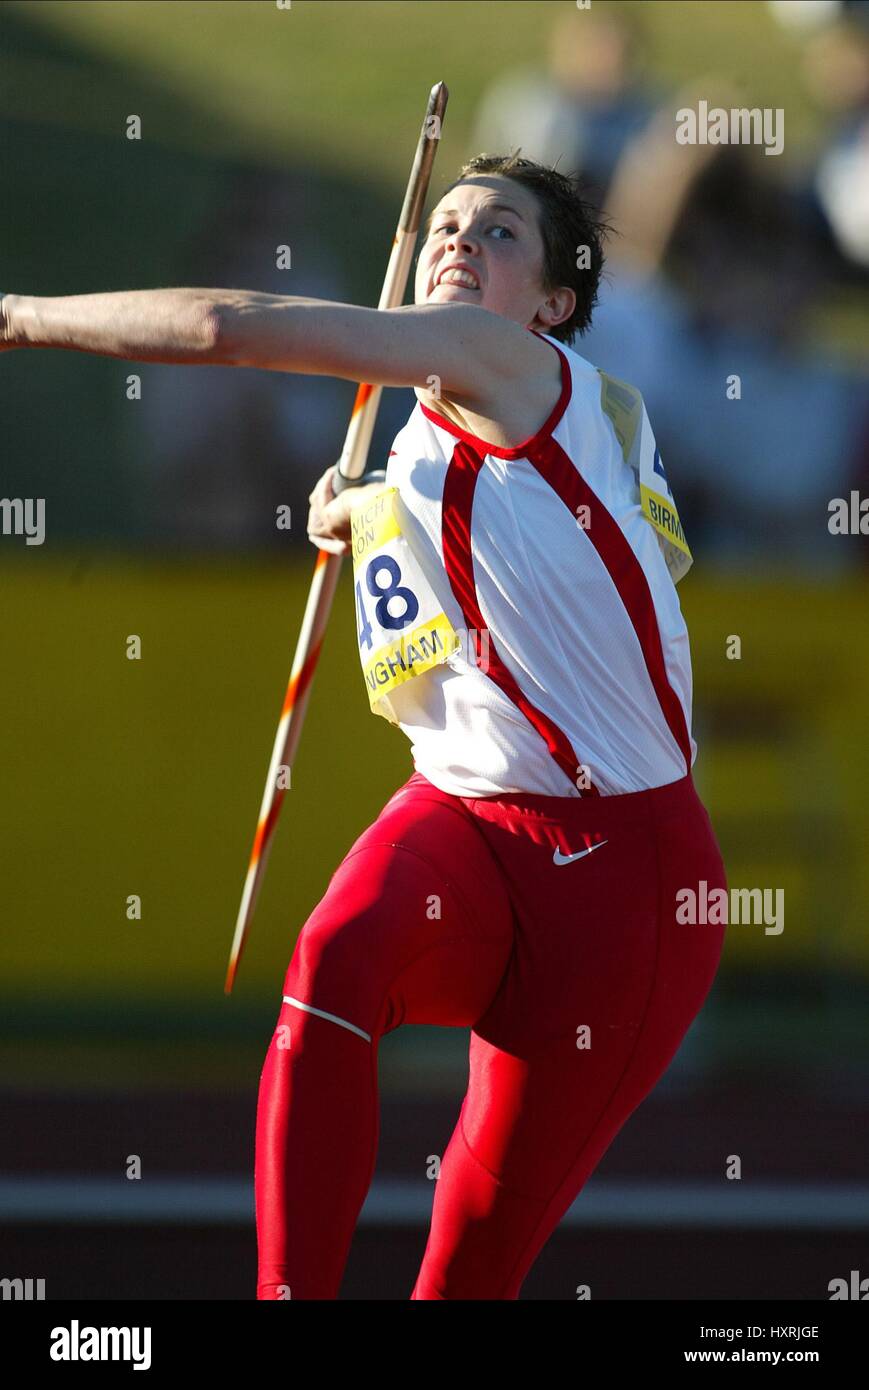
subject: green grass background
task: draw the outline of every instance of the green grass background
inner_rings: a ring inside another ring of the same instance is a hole
[[[40,0],[39,5],[14,0],[9,9],[25,11],[30,22],[68,37],[126,72],[147,74],[186,96],[201,112],[194,129],[162,126],[158,136],[168,142],[226,153],[225,125],[235,129],[235,149],[257,159],[283,159],[302,144],[311,159],[354,174],[361,165],[376,176],[403,182],[406,162],[402,136],[419,102],[420,83],[445,80],[452,91],[440,162],[449,167],[463,152],[463,137],[482,89],[506,67],[543,60],[550,23],[570,6],[562,0],[482,0],[477,4],[452,0],[370,0],[294,0],[289,10],[278,10],[272,0],[209,4],[193,0],[73,0]],[[742,86],[749,101],[787,109],[787,136],[797,150],[817,140],[821,126],[800,78],[798,36],[778,25],[761,0],[738,0],[717,4],[704,0],[594,0],[594,13],[616,8],[641,22],[650,72],[666,83],[718,72]],[[6,93],[18,113],[51,118],[45,95],[54,89],[57,109],[68,119],[67,93],[74,90],[81,127],[104,129],[104,106],[89,83],[64,87],[65,74],[35,61]],[[578,31],[588,16],[576,10]]]

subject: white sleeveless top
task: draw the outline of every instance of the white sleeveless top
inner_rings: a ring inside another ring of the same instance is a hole
[[[643,514],[637,477],[601,404],[601,375],[593,365],[550,335],[539,334],[559,352],[562,372],[561,397],[539,432],[514,448],[500,448],[472,435],[419,401],[393,442],[385,482],[399,490],[408,541],[456,631],[469,634],[463,650],[390,693],[396,721],[410,739],[415,768],[445,792],[469,797],[513,792],[572,797],[623,793],[657,787],[685,777],[694,762],[697,746],[691,735],[692,680],[687,629],[657,533]]]

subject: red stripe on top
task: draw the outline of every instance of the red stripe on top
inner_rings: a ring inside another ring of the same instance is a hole
[[[467,629],[475,632],[477,666],[481,666],[479,633],[488,631],[488,665],[486,673],[513,702],[544,740],[551,755],[574,786],[582,765],[565,733],[527,698],[497,651],[480,609],[475,582],[471,544],[471,520],[475,487],[485,456],[465,442],[455,446],[444,484],[442,506],[442,544],[446,571],[454,594],[461,608]],[[600,795],[596,786],[581,789],[581,794]]]
[[[551,438],[541,442],[529,456],[529,460],[562,500],[573,517],[577,519],[579,506],[589,507],[590,525],[584,531],[602,560],[634,627],[651,681],[667,724],[686,761],[686,772],[690,772],[691,762],[690,740],[683,707],[667,676],[656,611],[646,575],[620,526],[589,486],[559,443]]]
[[[553,343],[548,344],[558,352],[561,370],[561,390],[559,398],[546,421],[529,439],[518,445],[507,448],[491,444],[478,436],[465,430],[419,401],[422,413],[432,422],[473,447],[474,451],[482,455],[489,454],[506,459],[526,458],[528,450],[535,447],[556,428],[571,398],[572,382],[570,367],[566,355]],[[535,330],[529,330],[546,342],[545,338]]]
[[[535,330],[530,330],[558,351],[563,385],[559,399],[545,423],[528,440],[510,448],[496,446],[471,433],[419,402],[423,414],[433,423],[464,442],[456,447],[445,480],[443,510],[443,546],[448,575],[468,626],[485,627],[477,602],[470,543],[470,519],[476,479],[486,453],[505,459],[527,458],[564,502],[575,519],[579,505],[589,506],[591,525],[586,532],[608,572],[636,632],[649,676],[668,726],[685,759],[687,772],[691,767],[690,738],[682,705],[667,676],[656,611],[646,576],[619,524],[591,489],[552,435],[571,399],[572,377],[566,353]],[[575,769],[578,763],[566,735],[527,701],[497,655],[492,659],[493,646],[490,633],[490,674],[545,738],[552,754],[575,783],[575,772],[567,769],[564,759],[568,751]],[[451,503],[449,526],[447,522],[447,497]],[[600,795],[596,787],[588,791]]]

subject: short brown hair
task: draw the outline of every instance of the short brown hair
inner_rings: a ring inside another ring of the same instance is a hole
[[[572,288],[577,295],[573,314],[551,329],[551,336],[570,344],[578,331],[581,335],[590,327],[604,262],[603,238],[611,229],[599,214],[596,204],[583,198],[579,175],[564,175],[552,168],[519,156],[519,149],[509,155],[478,154],[463,165],[458,176],[441,197],[470,177],[487,174],[500,175],[516,180],[535,195],[541,210],[539,225],[544,247],[544,287],[549,294],[563,285]],[[588,248],[588,268],[578,267],[579,248]]]

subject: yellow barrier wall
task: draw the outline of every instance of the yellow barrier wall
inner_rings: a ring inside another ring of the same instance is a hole
[[[171,565],[129,560],[15,556],[0,568],[4,641],[0,729],[3,988],[31,992],[219,997],[275,727],[313,563],[313,551],[286,563],[227,561]],[[759,925],[732,926],[727,938],[726,967],[845,972],[869,969],[867,835],[867,710],[869,691],[869,584],[857,581],[820,588],[714,581],[692,574],[681,587],[695,661],[696,779],[722,842],[731,885],[785,890],[784,931],[771,936]],[[349,562],[345,567],[298,757],[236,991],[279,991],[297,932],[344,852],[412,768],[408,741],[369,713],[355,649]],[[141,895],[142,921],[127,920],[126,899]],[[142,640],[142,659],[127,660],[127,637]],[[728,638],[741,638],[741,659],[727,659]]]

